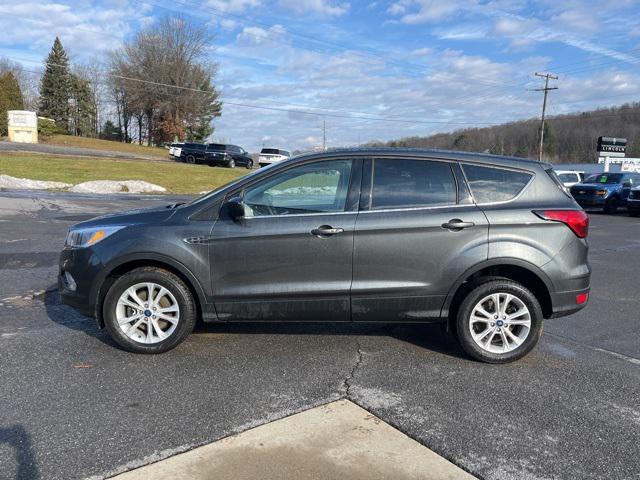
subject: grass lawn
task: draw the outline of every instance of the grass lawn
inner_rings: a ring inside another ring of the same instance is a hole
[[[83,158],[21,154],[1,153],[0,158],[0,173],[16,177],[37,180],[57,181],[75,184],[92,180],[142,180],[165,187],[169,193],[186,194],[197,194],[202,191],[214,189],[250,172],[242,167],[233,169],[200,165],[189,165],[181,163],[170,163],[118,160],[103,158]]]
[[[168,150],[163,148],[132,144],[113,141],[92,138],[80,137],[68,135],[54,135],[48,138],[41,138],[42,142],[48,144],[53,145],[73,147],[89,148],[99,150],[106,150],[117,151],[127,153],[131,153],[166,159],[168,156]]]

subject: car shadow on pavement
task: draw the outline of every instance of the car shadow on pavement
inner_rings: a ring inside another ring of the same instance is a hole
[[[439,353],[458,358],[467,358],[459,347],[452,334],[445,332],[440,324],[391,324],[369,323],[327,322],[254,322],[206,323],[198,322],[193,334],[221,333],[255,335],[261,334],[282,335],[324,335],[347,336],[388,336]],[[61,303],[56,286],[52,286],[45,292],[44,301],[47,315],[53,321],[68,328],[86,333],[106,344],[118,348],[108,335],[105,330],[97,328],[94,320],[77,312],[73,308]]]
[[[112,341],[107,332],[97,327],[95,320],[79,313],[71,307],[61,303],[59,293],[56,285],[52,285],[44,292],[44,302],[46,313],[49,319],[58,324],[73,330],[80,331],[90,336],[95,338],[108,345],[116,347],[116,343]]]
[[[426,349],[449,356],[458,358],[469,359],[458,345],[452,334],[445,331],[440,324],[399,324],[327,322],[234,322],[232,323],[199,323],[194,331],[194,335],[211,333],[222,334],[226,333],[233,334],[306,335],[364,336],[390,337]]]
[[[36,480],[40,478],[39,470],[33,452],[30,435],[22,425],[15,424],[10,426],[0,427],[0,445],[5,444],[14,449],[16,462],[15,476],[16,480]]]

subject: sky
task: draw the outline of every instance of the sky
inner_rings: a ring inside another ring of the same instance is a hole
[[[216,80],[224,105],[221,117],[215,120],[214,140],[236,143],[252,152],[264,146],[295,150],[321,147],[325,124],[327,147],[352,146],[374,140],[387,140],[483,126],[539,116],[542,102],[541,81],[534,72],[551,72],[559,76],[549,96],[548,114],[571,113],[640,100],[640,0],[587,1],[557,0],[379,0],[375,1],[321,0],[27,0],[10,4],[4,0],[0,20],[0,55],[22,64],[25,69],[39,69],[57,34],[76,65],[106,58],[106,54],[132,37],[138,30],[166,16],[179,14],[206,25],[216,37],[209,48],[209,57],[219,65]]]

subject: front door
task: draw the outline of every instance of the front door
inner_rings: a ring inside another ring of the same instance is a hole
[[[484,214],[472,202],[466,186],[458,177],[459,166],[454,163],[421,159],[382,158],[368,163],[363,176],[363,198],[355,232],[352,295],[352,320],[419,322],[439,318],[441,309],[450,287],[459,276],[469,268],[486,259],[488,252],[488,223]]]
[[[352,277],[353,235],[357,213],[352,190],[359,189],[358,161],[346,160],[323,160],[294,166],[261,179],[233,194],[242,197],[247,213],[245,219],[235,220],[220,218],[214,226],[210,246],[211,273],[216,311],[220,320],[288,320],[292,321],[313,320],[348,321],[350,317],[349,293]]]

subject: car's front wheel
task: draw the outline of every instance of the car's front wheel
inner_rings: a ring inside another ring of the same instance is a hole
[[[253,169],[254,165],[253,160],[249,160],[246,165],[246,168],[249,169]]]
[[[155,267],[143,267],[131,271],[118,278],[111,286],[105,298],[103,306],[103,314],[105,325],[113,340],[126,350],[137,353],[161,353],[172,349],[185,339],[193,330],[197,317],[194,299],[189,289],[181,279],[172,273]]]
[[[196,160],[194,156],[192,155],[188,155],[186,158],[186,163],[191,164],[195,164],[196,162]]]
[[[516,282],[505,279],[491,281],[478,285],[469,292],[458,310],[456,321],[456,333],[462,347],[469,355],[478,360],[489,363],[508,363],[523,357],[532,350],[540,338],[543,327],[543,314],[538,300],[527,288]]]

